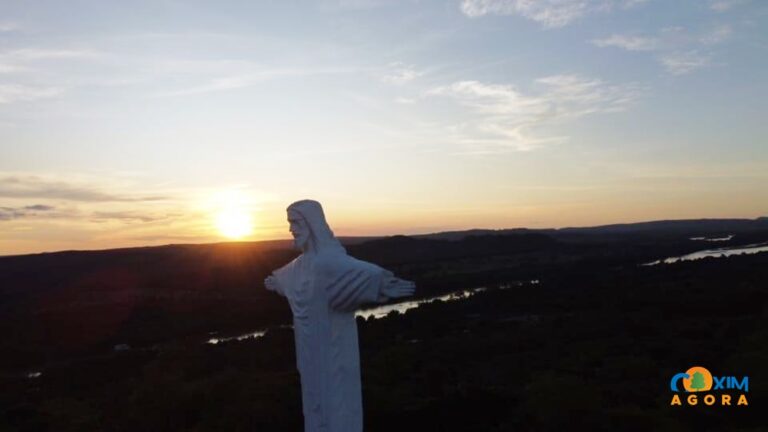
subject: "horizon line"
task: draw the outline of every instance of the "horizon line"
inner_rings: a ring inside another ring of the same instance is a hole
[[[507,228],[472,228],[430,232],[406,234],[351,235],[335,235],[340,239],[358,239],[367,238],[374,239],[399,236],[412,237],[456,233],[471,231],[507,231],[518,230],[541,231],[600,228],[625,225],[646,224],[662,222],[718,221],[758,221],[762,219],[768,219],[768,216],[758,216],[754,218],[736,217],[710,218],[660,219],[631,222],[622,222],[598,225],[580,226],[569,226],[542,228],[515,227]],[[250,240],[234,240],[198,243],[171,243],[155,245],[115,247],[99,249],[67,249],[16,254],[0,254],[0,258],[75,252],[102,252],[107,251],[178,246],[212,245],[227,244],[241,244],[292,241],[292,238],[274,238],[272,239]]]

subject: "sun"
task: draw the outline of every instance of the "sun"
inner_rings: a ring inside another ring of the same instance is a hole
[[[207,200],[207,211],[211,216],[211,220],[212,224],[221,236],[234,240],[240,240],[252,234],[254,230],[254,220],[255,206],[252,197],[240,190],[236,189],[221,190],[210,196]]]
[[[240,239],[252,233],[253,229],[253,224],[252,219],[249,213],[243,209],[237,208],[227,208],[220,211],[216,216],[215,223],[217,228],[222,235],[231,239]]]

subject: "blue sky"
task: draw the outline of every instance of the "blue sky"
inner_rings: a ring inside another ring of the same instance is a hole
[[[294,200],[309,197],[321,200],[338,235],[411,233],[475,227],[551,227],[699,217],[755,217],[768,213],[768,149],[763,118],[767,109],[768,3],[755,0],[670,1],[648,0],[266,1],[132,1],[2,1],[0,8],[0,253],[219,240],[214,221],[222,206],[236,206],[253,217],[254,229],[248,239],[285,238],[284,208]]]

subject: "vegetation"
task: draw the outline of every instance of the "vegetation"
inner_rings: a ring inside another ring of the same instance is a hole
[[[401,275],[417,279],[421,297],[484,284],[489,289],[461,301],[434,301],[402,315],[394,312],[382,319],[359,320],[366,431],[415,430],[463,431],[568,430],[577,425],[594,430],[763,430],[764,422],[758,408],[762,391],[759,377],[768,375],[768,253],[650,266],[637,265],[675,253],[686,253],[703,247],[678,233],[643,233],[610,237],[585,234],[576,239],[541,233],[486,234],[455,240],[388,238],[349,247],[351,254],[388,265]],[[160,431],[296,431],[302,428],[301,401],[292,334],[288,305],[259,285],[270,270],[292,258],[294,252],[243,244],[180,246],[0,258],[0,272],[7,282],[2,289],[3,354],[0,381],[0,430],[37,431]],[[670,406],[669,378],[697,364],[716,374],[750,376],[749,406]],[[206,345],[212,331],[220,336],[270,327],[263,338]],[[736,235],[731,242],[751,243],[768,240],[767,231],[754,230]],[[28,378],[27,373],[41,371],[38,378]]]

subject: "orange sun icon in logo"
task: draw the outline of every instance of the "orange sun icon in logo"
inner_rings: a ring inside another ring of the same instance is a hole
[[[712,375],[706,368],[698,366],[690,367],[686,372],[689,378],[682,378],[684,388],[688,392],[699,392],[711,390],[713,383]]]

